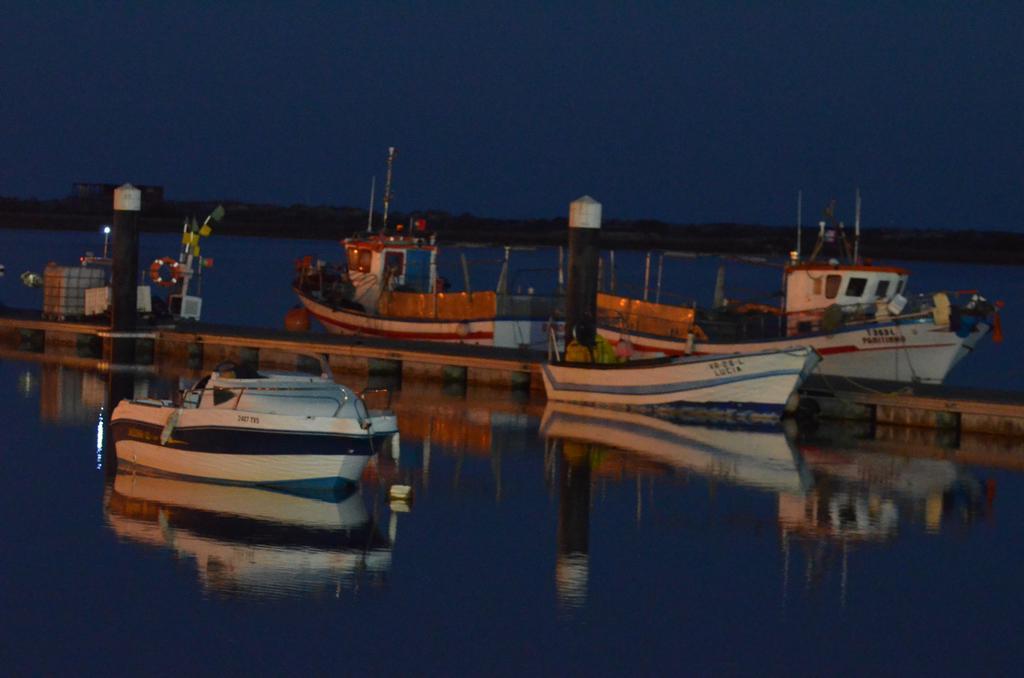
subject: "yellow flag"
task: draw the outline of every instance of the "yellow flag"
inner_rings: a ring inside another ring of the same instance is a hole
[[[195,256],[199,256],[200,250],[200,248],[198,244],[193,244],[192,247],[192,255]]]
[[[212,228],[208,224],[204,224],[199,231],[199,235],[204,237],[208,236],[212,234]]]

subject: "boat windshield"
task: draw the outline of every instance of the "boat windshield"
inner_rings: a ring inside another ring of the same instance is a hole
[[[237,364],[232,361],[226,361],[217,365],[215,370],[221,378],[230,379],[250,379],[265,378],[263,375],[259,374],[257,370],[245,363]]]

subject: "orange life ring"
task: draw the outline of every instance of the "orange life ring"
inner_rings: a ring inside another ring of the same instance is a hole
[[[166,287],[170,287],[178,283],[181,273],[180,264],[170,256],[165,257],[154,260],[150,267],[150,277],[152,282],[160,286]],[[162,277],[161,270],[165,265],[168,268],[169,274],[167,278]]]

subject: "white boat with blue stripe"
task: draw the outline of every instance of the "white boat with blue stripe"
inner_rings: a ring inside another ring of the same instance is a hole
[[[794,393],[819,360],[818,354],[809,347],[797,347],[792,349],[709,357],[669,358],[606,364],[567,362],[550,362],[543,365],[542,372],[548,400],[630,409],[649,410],[717,418],[722,415],[751,415],[775,419],[781,416]]]
[[[180,402],[144,399],[121,401],[112,413],[111,426],[119,464],[139,466],[164,474],[236,484],[246,484],[300,490],[340,488],[358,482],[371,455],[382,446],[393,443],[397,433],[396,417],[389,411],[369,411],[362,397],[343,385],[335,383],[326,366],[322,375],[287,372],[261,372],[226,362],[184,393]]]

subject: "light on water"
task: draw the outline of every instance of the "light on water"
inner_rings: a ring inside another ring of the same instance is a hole
[[[96,450],[97,470],[102,470],[103,460],[104,438],[104,412],[103,408],[100,408],[97,421],[96,436]]]

